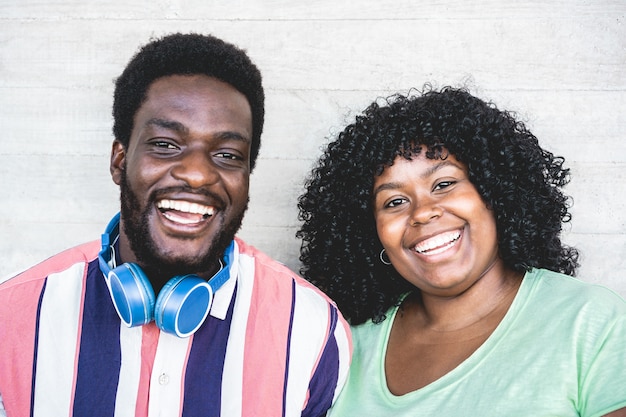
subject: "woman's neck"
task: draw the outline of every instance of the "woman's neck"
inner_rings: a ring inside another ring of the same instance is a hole
[[[513,301],[522,282],[523,274],[504,268],[494,268],[478,280],[470,287],[458,295],[445,297],[429,294],[419,291],[405,300],[406,313],[417,318],[420,325],[435,331],[445,332],[450,331],[457,331],[465,328],[469,328],[490,318],[489,323],[496,317],[505,314]]]

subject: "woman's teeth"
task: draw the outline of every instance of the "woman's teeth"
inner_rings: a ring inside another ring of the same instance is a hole
[[[449,232],[443,233],[421,242],[415,246],[415,251],[421,254],[434,255],[443,252],[452,246],[460,238],[461,234],[458,230],[453,232]]]

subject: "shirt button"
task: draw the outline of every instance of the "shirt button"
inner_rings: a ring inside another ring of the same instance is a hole
[[[166,374],[164,373],[159,376],[159,384],[164,385],[168,384],[169,382],[169,376]]]

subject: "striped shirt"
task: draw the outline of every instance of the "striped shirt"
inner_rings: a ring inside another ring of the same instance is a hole
[[[11,417],[72,416],[165,416],[262,416],[321,416],[329,408],[346,380],[352,347],[348,326],[333,303],[320,291],[282,265],[236,238],[235,258],[231,266],[229,280],[217,291],[207,320],[193,336],[183,339],[161,331],[153,324],[130,328],[123,326],[115,310],[97,260],[100,242],[93,242],[68,250],[0,284],[0,414]]]

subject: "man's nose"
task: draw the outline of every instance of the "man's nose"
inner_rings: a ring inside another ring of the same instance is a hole
[[[185,150],[171,171],[172,176],[178,180],[182,181],[192,188],[198,188],[215,183],[219,177],[219,172],[212,159],[210,153],[205,150],[199,149],[190,149]]]

